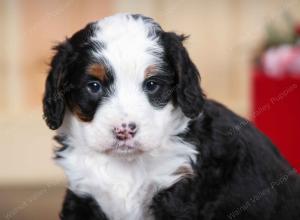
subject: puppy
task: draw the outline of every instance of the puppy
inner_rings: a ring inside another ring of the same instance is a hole
[[[56,54],[53,58],[47,79],[43,105],[45,121],[50,128],[57,131],[56,141],[62,146],[55,152],[57,164],[65,170],[69,184],[60,217],[63,220],[199,220],[241,219],[246,220],[293,220],[300,219],[300,184],[299,176],[281,156],[272,143],[247,121],[219,104],[206,98],[199,85],[199,74],[182,43],[186,37],[172,32],[166,32],[152,19],[141,15],[131,14],[118,14],[99,21],[91,23],[55,47]]]

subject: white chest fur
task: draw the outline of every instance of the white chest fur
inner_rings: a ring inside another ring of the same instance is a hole
[[[152,219],[148,208],[154,195],[160,190],[165,189],[177,182],[188,173],[177,172],[180,170],[191,170],[190,161],[195,160],[196,152],[192,145],[182,142],[180,139],[176,138],[163,146],[151,152],[141,155],[134,159],[130,160],[110,156],[81,148],[75,148],[69,147],[65,150],[58,153],[62,158],[57,161],[59,165],[63,168],[69,180],[69,188],[74,192],[80,195],[91,195],[98,203],[104,212],[110,220],[147,220]]]

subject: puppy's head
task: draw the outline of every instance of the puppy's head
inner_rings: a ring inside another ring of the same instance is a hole
[[[158,148],[173,136],[183,132],[186,128],[189,120],[198,116],[201,111],[204,100],[202,92],[199,86],[199,74],[182,43],[184,36],[179,36],[171,32],[164,32],[159,25],[149,18],[139,15],[119,14],[90,24],[59,45],[55,47],[56,53],[51,62],[51,68],[47,79],[43,103],[45,120],[51,129],[59,129],[59,133],[68,137],[79,147],[91,149],[108,154],[137,154],[151,151]]]

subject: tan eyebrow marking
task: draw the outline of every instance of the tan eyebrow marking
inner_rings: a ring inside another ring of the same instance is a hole
[[[144,73],[144,77],[145,79],[150,77],[156,74],[157,73],[157,69],[155,65],[151,65],[147,67]]]
[[[88,74],[97,78],[101,81],[104,81],[108,79],[108,77],[105,69],[103,65],[101,64],[93,64],[88,67]]]

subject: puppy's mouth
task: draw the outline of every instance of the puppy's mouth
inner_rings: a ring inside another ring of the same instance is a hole
[[[105,150],[106,155],[107,154],[124,155],[136,155],[141,154],[144,152],[141,148],[141,146],[138,142],[131,140],[126,140],[122,141],[116,141],[112,146]]]

